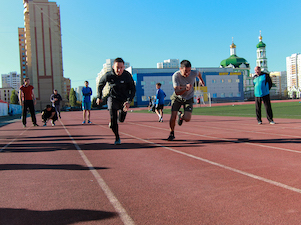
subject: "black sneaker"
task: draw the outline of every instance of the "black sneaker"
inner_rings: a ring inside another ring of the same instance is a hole
[[[40,126],[37,124],[33,124],[33,126]]]
[[[175,138],[174,134],[170,134],[167,140],[168,141],[173,141]]]
[[[178,113],[178,118],[177,122],[179,126],[181,126],[183,122],[182,116],[182,112],[180,110]]]

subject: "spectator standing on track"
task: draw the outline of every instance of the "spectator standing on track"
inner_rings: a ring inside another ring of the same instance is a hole
[[[269,92],[272,86],[272,82],[270,77],[269,74],[262,72],[260,67],[256,66],[254,70],[255,72],[255,76],[253,77],[254,89],[255,102],[256,110],[256,115],[258,123],[260,126],[262,124],[261,115],[261,109],[262,101],[263,101],[266,111],[267,118],[270,124],[276,124],[273,120],[273,114],[270,101],[270,97]]]
[[[156,106],[155,107],[155,111],[159,118],[159,121],[157,122],[163,122],[163,113],[164,103],[164,99],[166,96],[165,92],[161,89],[161,83],[157,83],[156,86],[157,89],[156,94],[155,102]]]
[[[187,60],[183,60],[180,64],[180,70],[174,73],[172,77],[173,86],[175,91],[171,97],[172,102],[171,103],[171,115],[169,123],[170,123],[170,134],[167,140],[170,141],[174,140],[175,136],[174,135],[175,125],[177,116],[178,114],[178,118],[177,122],[180,127],[184,121],[189,122],[191,118],[193,108],[194,90],[193,86],[195,82],[196,77],[200,78],[199,79],[200,85],[204,86],[204,82],[200,72],[195,70],[191,70],[191,63]],[[178,110],[180,110],[183,105],[184,113]]]
[[[38,124],[36,122],[35,110],[34,105],[36,104],[36,100],[33,89],[35,88],[31,85],[30,84],[30,80],[29,78],[25,78],[23,79],[24,83],[20,88],[19,95],[19,101],[21,106],[23,106],[22,115],[22,119],[23,127],[27,127],[26,126],[27,109],[28,107],[31,115],[32,122],[34,126],[38,126]]]
[[[87,81],[84,82],[85,87],[82,88],[82,100],[83,116],[83,120],[82,124],[85,124],[87,119],[87,123],[89,124],[93,123],[90,120],[91,101],[92,89],[88,86],[89,84],[89,82]]]
[[[110,115],[110,121],[109,126],[112,130],[115,135],[115,140],[114,145],[120,145],[121,143],[119,133],[117,119],[120,122],[124,122],[128,110],[130,106],[130,104],[134,97],[136,92],[136,88],[132,76],[129,72],[125,70],[124,62],[122,58],[115,58],[112,71],[107,72],[104,76],[100,79],[98,87],[98,97],[96,103],[99,104],[103,102],[102,97],[102,91],[107,82],[110,88],[109,95],[107,101],[108,108]],[[119,118],[117,118],[118,112],[119,110]]]
[[[59,118],[61,118],[60,111],[60,103],[62,100],[62,98],[60,94],[58,94],[58,92],[56,89],[52,92],[54,92],[50,97],[50,101],[52,102],[52,106],[54,107],[56,111],[59,116]]]
[[[43,127],[44,126],[46,126],[48,120],[52,120],[51,122],[53,127],[54,125],[55,127],[55,121],[58,120],[57,112],[55,108],[56,107],[50,106],[52,105],[47,105],[45,109],[42,112],[42,116],[41,114],[42,120],[44,123]]]

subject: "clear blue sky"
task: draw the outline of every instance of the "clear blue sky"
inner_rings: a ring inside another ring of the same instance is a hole
[[[229,47],[233,36],[237,55],[246,59],[250,64],[252,73],[256,63],[256,47],[260,30],[262,31],[263,41],[266,45],[269,71],[286,71],[286,57],[301,51],[301,31],[300,27],[301,15],[301,0],[275,1],[249,0],[245,1],[189,0],[184,1],[164,0],[123,0],[117,1],[105,0],[56,0],[61,10],[61,20],[64,76],[71,79],[72,87],[83,85],[84,80],[88,80],[96,95],[95,79],[106,59],[111,58],[121,57],[135,68],[156,68],[157,62],[161,62],[166,59],[187,59],[191,61],[193,67],[219,67],[221,61],[229,57],[230,53]],[[9,0],[1,2],[0,13],[0,74],[8,73],[12,71],[20,72],[18,42],[18,27],[24,27],[22,0]]]

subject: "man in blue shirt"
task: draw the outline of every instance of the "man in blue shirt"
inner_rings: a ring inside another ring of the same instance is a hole
[[[155,101],[155,111],[159,118],[159,121],[157,122],[163,122],[163,113],[164,103],[164,99],[166,96],[166,95],[162,89],[161,88],[161,83],[157,83],[156,86],[157,89]]]
[[[255,75],[253,79],[254,87],[255,104],[256,108],[256,114],[257,120],[259,125],[262,124],[261,115],[261,107],[262,101],[263,101],[266,111],[267,118],[270,124],[276,124],[273,120],[273,114],[271,106],[270,99],[269,90],[270,90],[272,86],[272,82],[270,77],[269,74],[262,72],[260,67],[256,66],[254,70],[255,71]]]
[[[93,123],[90,120],[91,101],[92,90],[89,86],[88,88],[89,82],[87,81],[85,81],[85,87],[82,88],[82,100],[83,116],[83,120],[82,124],[85,124],[86,122],[86,114],[88,118],[87,123],[89,124]]]

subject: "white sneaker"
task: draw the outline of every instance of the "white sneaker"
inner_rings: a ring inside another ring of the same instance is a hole
[[[271,121],[270,124],[272,124],[272,125],[276,123],[273,121]]]

